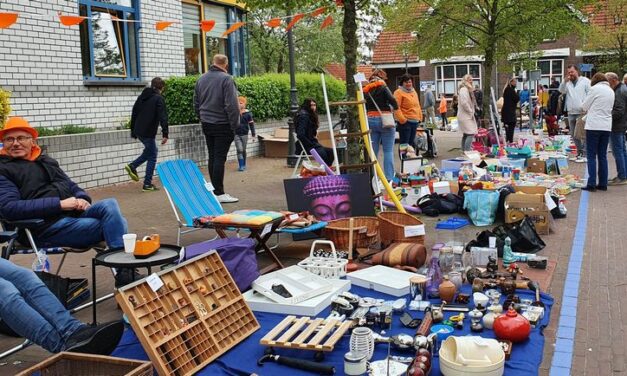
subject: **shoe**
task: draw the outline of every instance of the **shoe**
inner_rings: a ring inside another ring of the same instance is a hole
[[[619,181],[614,185],[627,185],[627,179],[619,179]]]
[[[139,177],[135,168],[134,168],[129,164],[127,164],[124,169],[128,174],[132,181],[139,181]]]
[[[587,163],[587,158],[583,157],[579,157],[574,161],[577,163]]]
[[[118,270],[114,277],[115,279],[115,288],[119,288],[138,280],[145,278],[146,276],[137,272],[135,269],[123,268]]]
[[[569,157],[568,159],[569,161],[573,161],[573,162],[577,160],[579,158],[574,156],[573,157]]]
[[[237,202],[240,200],[226,193],[223,194],[217,196],[217,198],[220,203],[232,203]]]
[[[596,190],[603,191],[607,191],[608,189],[608,187],[606,186],[602,186],[598,185],[594,188],[596,188]]]
[[[590,186],[585,186],[581,188],[581,189],[585,191],[594,192],[596,191],[596,187]]]
[[[612,186],[615,185],[619,185],[619,182],[622,180],[617,176],[608,181],[608,185]]]
[[[243,172],[241,171],[245,171],[245,164],[244,159],[238,159],[238,162],[239,166],[238,171]]]
[[[150,184],[146,185],[146,184],[142,186],[142,191],[147,192],[153,191],[157,191],[160,189],[152,184]]]
[[[94,327],[85,325],[76,330],[67,340],[65,346],[64,351],[101,355],[110,355],[116,348],[121,338],[124,331],[124,325],[122,321],[116,321],[98,325]]]

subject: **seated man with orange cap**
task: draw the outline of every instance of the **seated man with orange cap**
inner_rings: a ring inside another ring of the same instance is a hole
[[[121,213],[116,199],[106,199],[93,204],[89,195],[66,175],[56,160],[42,153],[36,142],[39,133],[25,119],[18,117],[10,117],[0,132],[0,139],[3,143],[3,147],[0,151],[0,215],[4,220],[11,221],[41,218],[44,222],[31,230],[38,246],[59,246],[77,248],[86,248],[104,240],[110,250],[123,249],[123,236],[127,231],[127,222]],[[117,286],[131,282],[133,270],[123,270],[116,274],[116,282]]]

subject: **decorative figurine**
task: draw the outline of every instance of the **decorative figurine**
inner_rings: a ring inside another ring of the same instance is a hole
[[[131,294],[128,298],[129,302],[131,303],[134,308],[136,308],[138,304],[134,296],[132,295]]]
[[[204,294],[208,291],[207,290],[206,286],[202,285],[200,285],[199,290],[200,293]]]
[[[508,268],[510,264],[516,261],[514,257],[513,252],[511,246],[511,241],[510,237],[506,237],[505,242],[504,240],[503,253],[502,259],[503,265],[504,267]]]
[[[477,278],[481,275],[481,271],[477,268],[475,267],[471,267],[466,273],[466,278],[468,282],[468,283],[472,284],[475,278]]]
[[[183,283],[187,285],[188,284],[192,283],[192,279],[190,278],[184,278]]]
[[[444,317],[443,312],[443,308],[446,303],[446,301],[442,301],[441,305],[438,307],[436,306],[432,307],[431,314],[431,315],[433,319],[433,323],[438,323],[442,321],[443,321]]]
[[[486,266],[487,273],[492,274],[490,275],[495,275],[495,274],[498,270],[498,265],[495,258],[491,256],[488,256],[488,263]],[[490,277],[493,278],[495,277]]]
[[[511,277],[515,280],[516,279],[518,274],[523,274],[523,272],[520,268],[516,262],[511,262],[513,263],[510,263],[506,270],[508,272],[513,276]]]
[[[483,331],[483,327],[481,322],[482,320],[483,314],[476,308],[469,312],[469,316],[471,320],[471,331],[476,332],[481,332]]]

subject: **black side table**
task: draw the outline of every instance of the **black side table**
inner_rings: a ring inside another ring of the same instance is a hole
[[[136,257],[132,254],[124,252],[124,250],[119,250],[100,254],[92,259],[92,303],[93,321],[92,325],[96,325],[97,321],[96,316],[97,316],[96,309],[97,302],[96,293],[97,286],[96,277],[96,266],[103,266],[113,268],[147,268],[149,276],[152,272],[152,267],[166,264],[179,260],[181,247],[179,246],[162,244],[159,250],[150,257],[141,259]]]

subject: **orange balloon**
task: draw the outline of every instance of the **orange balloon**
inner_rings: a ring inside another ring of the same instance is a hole
[[[330,15],[328,15],[324,20],[321,25],[320,30],[322,30],[329,26],[333,24],[333,17]]]
[[[294,15],[291,21],[286,28],[286,31],[288,31],[299,21],[304,17],[304,14],[300,13],[295,15]]]
[[[238,22],[234,24],[222,34],[222,37],[224,37],[235,31],[244,25],[245,25],[245,22]]]
[[[173,21],[157,21],[155,25],[155,29],[158,31],[162,31],[166,29],[168,27],[173,24]]]
[[[0,13],[0,29],[4,28],[8,28],[16,22],[18,18],[18,13]]]
[[[281,25],[282,21],[280,18],[274,18],[266,22],[266,25],[269,27],[273,28],[277,27]]]
[[[311,13],[311,17],[316,17],[324,13],[326,9],[327,8],[323,6],[315,10]]]
[[[202,21],[201,22],[201,30],[204,32],[210,32],[214,27],[216,23],[216,21],[214,20],[204,20]]]
[[[85,17],[79,16],[70,16],[58,14],[59,18],[61,24],[65,26],[73,26],[78,25],[84,21]]]

